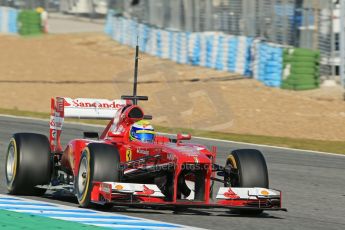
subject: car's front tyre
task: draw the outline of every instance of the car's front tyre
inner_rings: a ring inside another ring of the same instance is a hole
[[[226,162],[226,167],[232,168],[235,173],[228,175],[226,174],[224,179],[226,187],[256,187],[269,188],[269,183],[268,172],[266,163],[265,159],[263,155],[260,151],[253,149],[239,149],[231,152]],[[247,215],[258,215],[262,213],[262,210],[241,210],[236,213]]]
[[[80,160],[78,172],[75,177],[75,181],[74,186],[76,195],[80,206],[86,208],[91,206],[91,194],[93,186],[93,181],[103,182],[105,181],[109,182],[114,182],[119,181],[120,177],[119,169],[120,165],[120,160],[118,151],[116,147],[111,145],[99,143],[90,143],[83,151]]]

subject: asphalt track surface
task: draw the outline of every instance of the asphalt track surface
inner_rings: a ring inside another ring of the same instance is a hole
[[[279,189],[283,191],[283,206],[288,208],[288,212],[266,212],[260,216],[256,217],[240,216],[229,213],[224,210],[199,210],[190,213],[176,214],[171,211],[144,209],[113,209],[112,212],[138,217],[210,229],[314,229],[345,229],[345,156],[341,156],[276,148],[257,146],[256,148],[262,151],[267,161],[270,179],[270,187]],[[6,191],[4,175],[5,153],[9,139],[14,132],[34,132],[48,135],[49,126],[47,121],[34,120],[0,116],[0,175],[1,179],[0,192],[5,195]],[[214,145],[218,147],[218,163],[223,164],[229,151],[239,148],[254,148],[253,145],[240,144],[221,141],[195,139],[194,141],[210,146]],[[82,136],[83,131],[101,131],[101,128],[74,124],[65,124],[63,130],[63,144],[71,139]],[[76,200],[69,197],[63,197],[56,199],[49,197],[30,197],[30,199],[40,200],[72,206],[77,206]]]

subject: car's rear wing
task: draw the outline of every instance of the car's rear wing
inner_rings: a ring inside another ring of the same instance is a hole
[[[118,110],[122,108],[126,105],[133,103],[129,100],[114,100],[100,99],[78,98],[75,99],[62,97],[51,98],[51,106],[50,129],[50,144],[52,152],[61,152],[62,148],[60,142],[60,137],[63,124],[64,118],[93,119],[104,119],[108,120],[113,119]]]

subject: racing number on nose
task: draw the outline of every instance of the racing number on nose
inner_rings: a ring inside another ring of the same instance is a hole
[[[131,149],[127,149],[126,152],[126,161],[131,161],[132,159],[132,153]]]

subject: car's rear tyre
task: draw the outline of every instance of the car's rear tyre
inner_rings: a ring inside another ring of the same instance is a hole
[[[119,181],[120,177],[120,159],[118,151],[116,147],[111,145],[99,143],[90,143],[83,151],[80,160],[79,166],[78,173],[75,177],[75,181],[74,185],[77,198],[80,206],[86,208],[91,206],[91,192],[93,187],[92,185],[93,181],[97,181],[101,182],[106,181],[110,181],[112,182]]]
[[[256,187],[269,188],[269,183],[268,172],[266,162],[264,157],[260,151],[253,149],[240,149],[238,150],[234,150],[229,156],[226,163],[226,167],[229,165],[236,173],[229,175],[225,176],[224,180],[228,183],[224,186],[239,187]],[[243,210],[235,212],[238,213],[248,215],[258,215],[262,213],[262,210]]]
[[[24,195],[31,195],[40,196],[45,193],[46,189],[36,188],[37,185],[45,185],[49,184],[51,179],[52,165],[50,147],[49,142],[46,136],[40,134],[28,133],[18,133],[13,135],[8,146],[6,156],[5,174],[8,192],[11,194]]]

